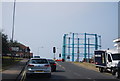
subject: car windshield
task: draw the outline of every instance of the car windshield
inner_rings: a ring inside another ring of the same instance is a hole
[[[45,59],[33,59],[29,62],[35,64],[45,64],[49,62]]]
[[[112,54],[113,61],[114,60],[120,60],[120,53],[116,54]]]
[[[49,63],[55,63],[55,61],[53,60],[48,59]]]

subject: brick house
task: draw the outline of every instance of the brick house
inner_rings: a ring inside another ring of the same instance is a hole
[[[21,57],[27,57],[25,58],[29,57],[32,57],[33,55],[33,53],[30,53],[30,49],[28,50],[29,47],[24,45],[20,43],[18,43],[13,46],[11,48],[12,53],[14,53],[14,56]]]

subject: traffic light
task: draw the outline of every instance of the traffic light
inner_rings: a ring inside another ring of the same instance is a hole
[[[56,53],[56,49],[57,48],[53,47],[53,53]]]
[[[61,57],[61,54],[59,54],[59,57]]]
[[[68,54],[67,59],[70,59],[70,55],[69,56]]]

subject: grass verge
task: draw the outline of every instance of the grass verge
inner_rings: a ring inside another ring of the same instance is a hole
[[[3,56],[2,59],[2,71],[7,69],[17,63],[23,59],[21,58],[16,58],[15,56],[14,60],[12,59],[11,58],[11,57]]]
[[[99,71],[98,68],[96,68],[94,64],[85,62],[79,63],[81,62],[72,62],[75,64],[79,66],[81,66],[87,69],[93,70],[98,72]]]

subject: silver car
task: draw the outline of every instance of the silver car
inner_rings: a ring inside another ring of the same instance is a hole
[[[47,59],[41,58],[31,58],[28,63],[26,75],[27,78],[30,74],[47,74],[49,78],[50,76],[51,78],[51,67]]]

